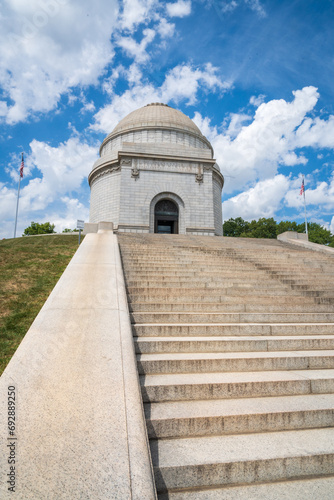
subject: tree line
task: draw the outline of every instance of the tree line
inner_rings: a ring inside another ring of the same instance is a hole
[[[231,218],[223,223],[223,232],[224,236],[236,237],[259,238],[272,238],[276,239],[279,234],[288,231],[294,231],[301,233],[305,233],[305,223],[298,224],[293,221],[282,221],[278,223],[272,218],[261,218],[258,220],[246,221],[240,217],[235,218]],[[324,228],[319,224],[311,221],[308,226],[309,241],[316,243],[334,247],[334,235],[328,230]],[[49,222],[41,223],[31,222],[31,226],[27,227],[24,231],[24,235],[30,235],[56,233],[54,232],[55,225]],[[77,232],[77,229],[71,229],[65,228],[62,233],[73,232]]]
[[[24,236],[34,235],[45,234],[49,234],[56,233],[55,228],[55,224],[51,224],[50,222],[41,223],[37,223],[32,221],[30,226],[24,229],[23,237]],[[66,233],[77,232],[80,230],[76,229],[72,229],[66,228],[61,232]]]
[[[240,217],[234,218],[236,219],[231,218],[223,223],[223,232],[224,236],[236,237],[259,238],[277,238],[277,235],[287,231],[294,231],[300,233],[305,233],[305,223],[298,224],[293,221],[282,221],[278,223],[272,218],[261,218],[258,220],[246,221]],[[308,225],[308,229],[309,241],[334,247],[334,235],[328,230],[324,228],[319,224],[311,221]]]

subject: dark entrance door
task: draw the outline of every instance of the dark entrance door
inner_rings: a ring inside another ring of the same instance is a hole
[[[155,206],[155,233],[170,234],[178,234],[178,206],[172,201],[167,199],[163,199],[158,202]]]

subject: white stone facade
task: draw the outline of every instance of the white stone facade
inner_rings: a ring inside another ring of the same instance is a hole
[[[100,149],[100,159],[95,163],[89,177],[91,192],[90,223],[104,221],[113,222],[115,230],[121,232],[157,232],[155,205],[161,200],[171,200],[178,208],[178,220],[172,231],[182,234],[222,235],[222,216],[221,193],[224,180],[214,159],[211,145],[191,120],[181,112],[162,104],[152,104],[131,113],[120,122],[114,130],[103,142]]]

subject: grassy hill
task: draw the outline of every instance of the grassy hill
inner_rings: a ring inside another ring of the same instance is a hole
[[[2,373],[30,326],[78,247],[78,235],[59,235],[30,236],[0,241],[0,373]]]

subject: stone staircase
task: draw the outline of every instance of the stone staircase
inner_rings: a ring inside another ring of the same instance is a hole
[[[333,499],[334,494],[334,257],[302,249],[296,249],[274,240],[256,240],[214,237],[142,234],[118,234],[124,269],[146,419],[158,496],[175,500],[255,499]]]

